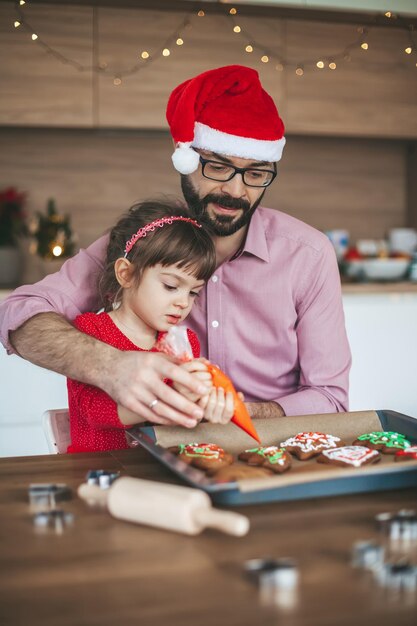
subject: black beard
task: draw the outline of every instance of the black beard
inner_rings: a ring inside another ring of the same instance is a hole
[[[249,223],[253,214],[264,196],[265,189],[257,201],[251,206],[246,200],[235,198],[225,195],[209,194],[202,198],[199,197],[187,176],[181,175],[181,182],[182,191],[186,202],[189,208],[201,223],[208,226],[214,235],[221,237],[229,236],[233,234]],[[239,209],[243,210],[242,216],[236,218],[226,215],[217,215],[212,218],[207,211],[207,206],[211,203],[218,204],[227,208]]]

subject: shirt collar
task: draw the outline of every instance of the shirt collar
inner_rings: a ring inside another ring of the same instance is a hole
[[[261,211],[259,211],[260,207],[257,207],[251,219],[248,229],[245,242],[240,249],[234,256],[233,259],[240,257],[244,253],[250,254],[256,256],[262,260],[269,262],[270,260],[270,256],[267,239],[264,221],[263,220]]]

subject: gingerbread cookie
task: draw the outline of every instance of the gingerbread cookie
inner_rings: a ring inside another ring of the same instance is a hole
[[[270,477],[273,475],[271,471],[263,467],[252,467],[234,464],[221,469],[215,473],[214,478],[215,482],[224,483],[233,482],[246,479],[250,479]]]
[[[283,473],[291,467],[292,460],[290,454],[284,449],[277,446],[267,446],[265,447],[258,447],[246,450],[238,455],[238,458],[251,466],[261,466],[271,470],[275,473]]]
[[[324,450],[343,446],[344,444],[340,438],[332,435],[318,432],[301,432],[281,443],[280,446],[295,455],[300,460],[306,460],[321,453]]]
[[[374,431],[374,432],[362,434],[354,441],[352,445],[359,445],[378,450],[385,454],[394,454],[399,450],[403,450],[410,447],[411,443],[405,437],[405,436],[399,433],[390,431]]]
[[[179,444],[168,449],[186,463],[198,468],[210,472],[214,472],[232,463],[233,461],[233,456],[217,445],[210,443],[190,443],[186,444]]]
[[[398,450],[395,454],[394,460],[397,461],[417,460],[417,445],[414,445],[402,450]]]
[[[351,446],[344,446],[326,450],[323,450],[317,460],[322,463],[332,464],[340,466],[360,467],[364,465],[378,462],[381,457],[380,453],[376,450],[368,448],[364,446],[353,445]]]

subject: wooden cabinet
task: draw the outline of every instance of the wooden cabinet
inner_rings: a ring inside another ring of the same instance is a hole
[[[2,100],[0,106],[0,125],[162,129],[166,128],[165,111],[167,96],[177,84],[209,68],[230,64],[247,64],[258,70],[265,86],[277,103],[286,123],[287,133],[368,137],[417,138],[417,87],[415,59],[403,52],[408,42],[406,30],[379,27],[371,28],[368,36],[369,50],[365,52],[358,46],[350,52],[350,61],[336,59],[337,70],[317,69],[315,62],[341,53],[348,44],[358,39],[357,25],[243,15],[234,21],[226,14],[209,13],[202,19],[193,12],[165,11],[68,5],[27,4],[23,12],[41,40],[58,52],[87,68],[102,65],[102,72],[80,71],[48,54],[23,27],[16,29],[12,25],[16,16],[13,3],[0,3],[0,55],[8,62],[1,65]],[[113,85],[113,78],[136,65],[142,69],[123,78],[120,86]],[[144,63],[139,55],[145,49],[151,54],[150,62]],[[304,76],[294,74],[297,63],[304,64]],[[252,53],[245,52],[245,46],[252,39],[256,44]],[[281,71],[275,69],[280,59],[289,64]],[[263,64],[259,58],[267,51],[271,62]],[[171,56],[163,57],[160,53],[163,47],[170,48]],[[180,34],[184,41],[182,47],[175,44],[176,34]],[[243,31],[237,34],[232,31],[237,20]],[[191,26],[185,29],[181,26],[187,17]]]

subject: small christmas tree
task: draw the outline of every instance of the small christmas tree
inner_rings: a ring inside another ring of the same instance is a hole
[[[48,199],[46,215],[37,211],[37,223],[32,231],[36,246],[35,252],[42,258],[47,259],[68,258],[75,252],[75,243],[73,239],[73,233],[70,224],[70,218],[68,215],[62,216],[58,214],[55,204],[55,199]]]

